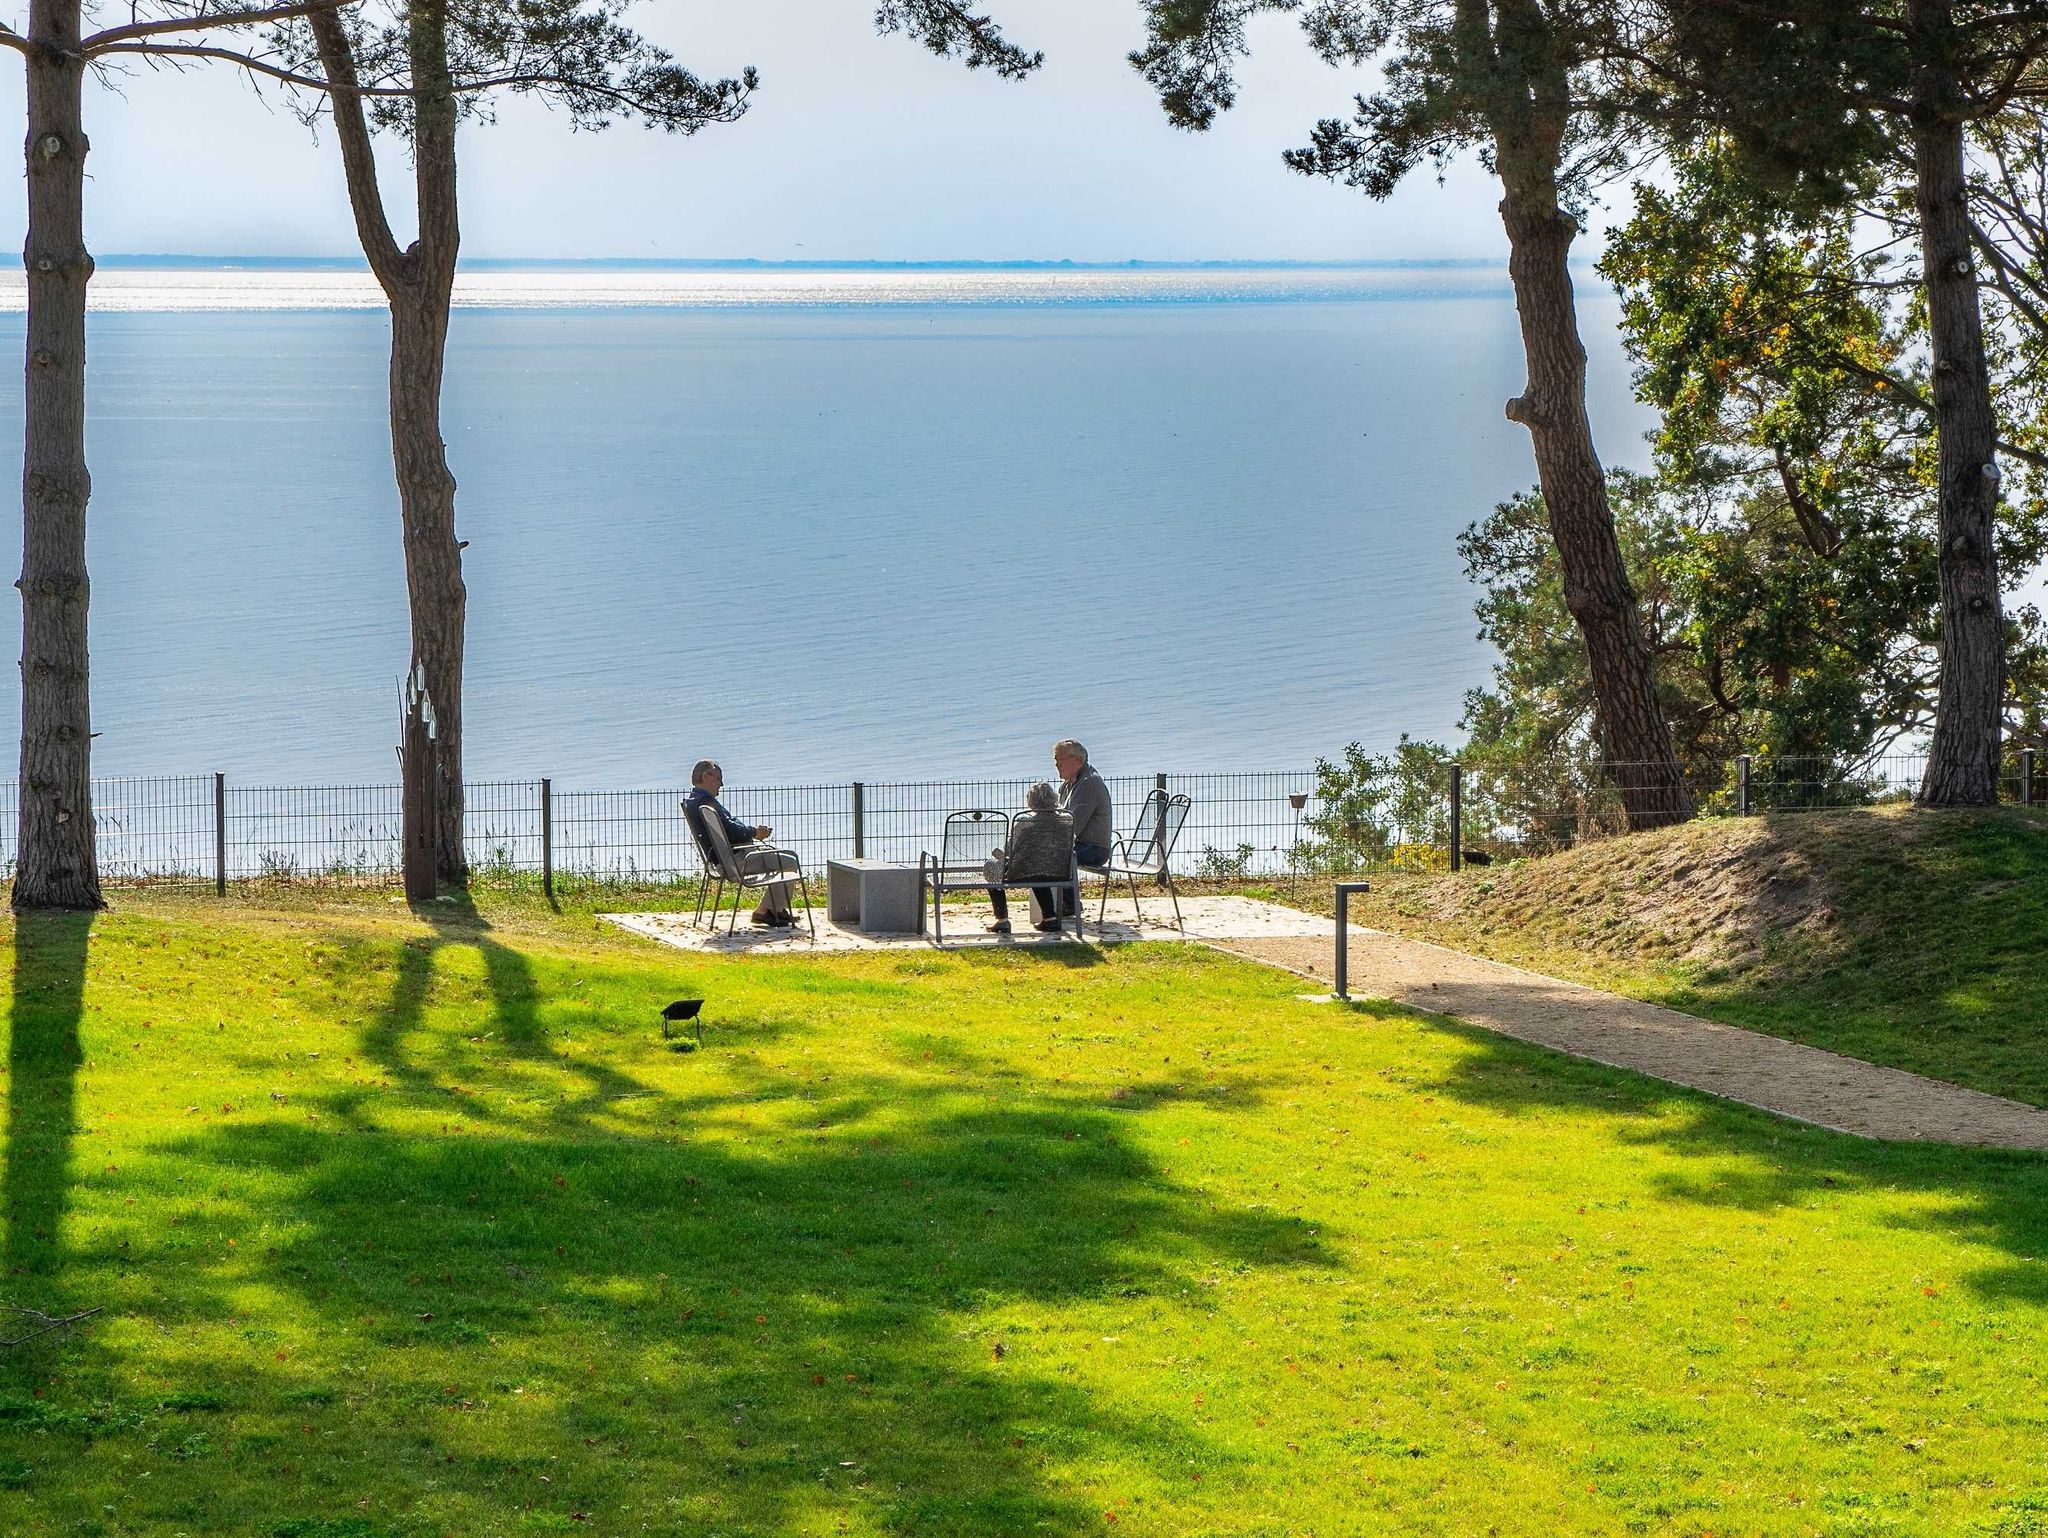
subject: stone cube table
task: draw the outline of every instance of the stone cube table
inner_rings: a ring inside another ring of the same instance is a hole
[[[922,933],[925,929],[919,865],[865,858],[828,860],[826,867],[828,919],[834,925],[867,933]]]

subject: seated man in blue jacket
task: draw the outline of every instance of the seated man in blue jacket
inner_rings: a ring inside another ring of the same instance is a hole
[[[709,759],[697,762],[691,773],[692,787],[682,803],[686,819],[706,858],[716,865],[712,848],[703,830],[703,818],[715,816],[723,827],[741,871],[750,874],[761,871],[786,871],[794,874],[798,867],[796,856],[766,844],[773,828],[745,824],[732,817],[717,798],[723,783],[721,766]],[[759,888],[762,897],[749,922],[761,927],[788,927],[794,923],[789,896],[792,883],[782,883]]]

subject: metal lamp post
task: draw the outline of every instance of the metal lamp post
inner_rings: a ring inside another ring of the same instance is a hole
[[[1294,812],[1294,836],[1289,853],[1293,896],[1299,897],[1299,870],[1300,830],[1302,815],[1309,795],[1304,792],[1293,792],[1288,794],[1288,800]]]

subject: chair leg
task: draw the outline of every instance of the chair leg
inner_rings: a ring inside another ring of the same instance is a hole
[[[1102,896],[1100,900],[1098,914],[1098,930],[1100,931],[1106,919],[1106,910],[1107,896],[1112,884],[1112,878],[1105,872],[1103,876]]]
[[[735,899],[728,927],[728,936],[736,934],[737,920],[745,889],[744,884],[735,885]]]
[[[943,941],[941,909],[942,905],[942,888],[939,882],[933,884],[933,942],[936,947],[942,945]]]
[[[1171,898],[1176,917],[1176,927],[1183,936],[1185,935],[1185,925],[1178,901],[1177,889],[1169,868],[1163,868],[1164,879]]]
[[[1142,909],[1134,873],[1127,870],[1127,882],[1133,899],[1134,909],[1134,929],[1140,928],[1142,924]]]
[[[811,900],[809,896],[807,882],[799,869],[799,884],[804,900],[807,924],[809,929],[810,937],[814,943],[816,938],[815,921]]]
[[[701,873],[696,896],[692,922],[693,928],[701,924],[704,905],[706,896],[709,890],[709,876]]]

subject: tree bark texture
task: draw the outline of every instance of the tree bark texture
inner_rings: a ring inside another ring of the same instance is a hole
[[[1579,227],[1560,203],[1557,182],[1565,130],[1573,109],[1568,75],[1542,6],[1531,0],[1459,0],[1457,37],[1469,78],[1490,80],[1486,109],[1504,194],[1500,209],[1510,245],[1510,273],[1525,351],[1527,387],[1505,407],[1507,416],[1528,429],[1563,580],[1564,597],[1586,647],[1595,702],[1596,734],[1632,830],[1688,820],[1694,809],[1655,690],[1653,659],[1619,546],[1604,471],[1595,447],[1585,401],[1585,350],[1579,332],[1567,258]]]
[[[1939,467],[1938,516],[1941,616],[1939,681],[1935,722],[1919,801],[1932,806],[1991,805],[1998,797],[2005,638],[1994,538],[1998,493],[1996,428],[1965,198],[1964,132],[1955,108],[1957,92],[1945,60],[1953,20],[1947,0],[1914,0],[1908,10],[1914,40],[1913,117],[1916,193],[1928,306]]]
[[[339,17],[330,12],[311,18],[326,75],[333,84],[333,115],[354,215],[365,254],[387,298],[392,330],[389,383],[391,437],[407,575],[413,664],[421,670],[437,724],[434,807],[437,866],[442,879],[459,884],[468,876],[463,844],[462,705],[466,594],[455,522],[456,483],[447,463],[440,414],[447,338],[459,244],[455,141],[458,113],[447,49],[446,12],[441,0],[425,0],[408,12],[414,123],[413,142],[418,238],[401,252],[384,209],[352,51]]]
[[[81,10],[77,0],[33,0],[26,57],[27,139],[26,328],[22,599],[22,722],[19,779],[18,861],[12,900],[17,908],[86,910],[103,906],[97,871],[91,796],[86,515],[91,486],[84,453],[86,293],[93,266],[83,240],[84,163],[88,147],[82,124]]]

